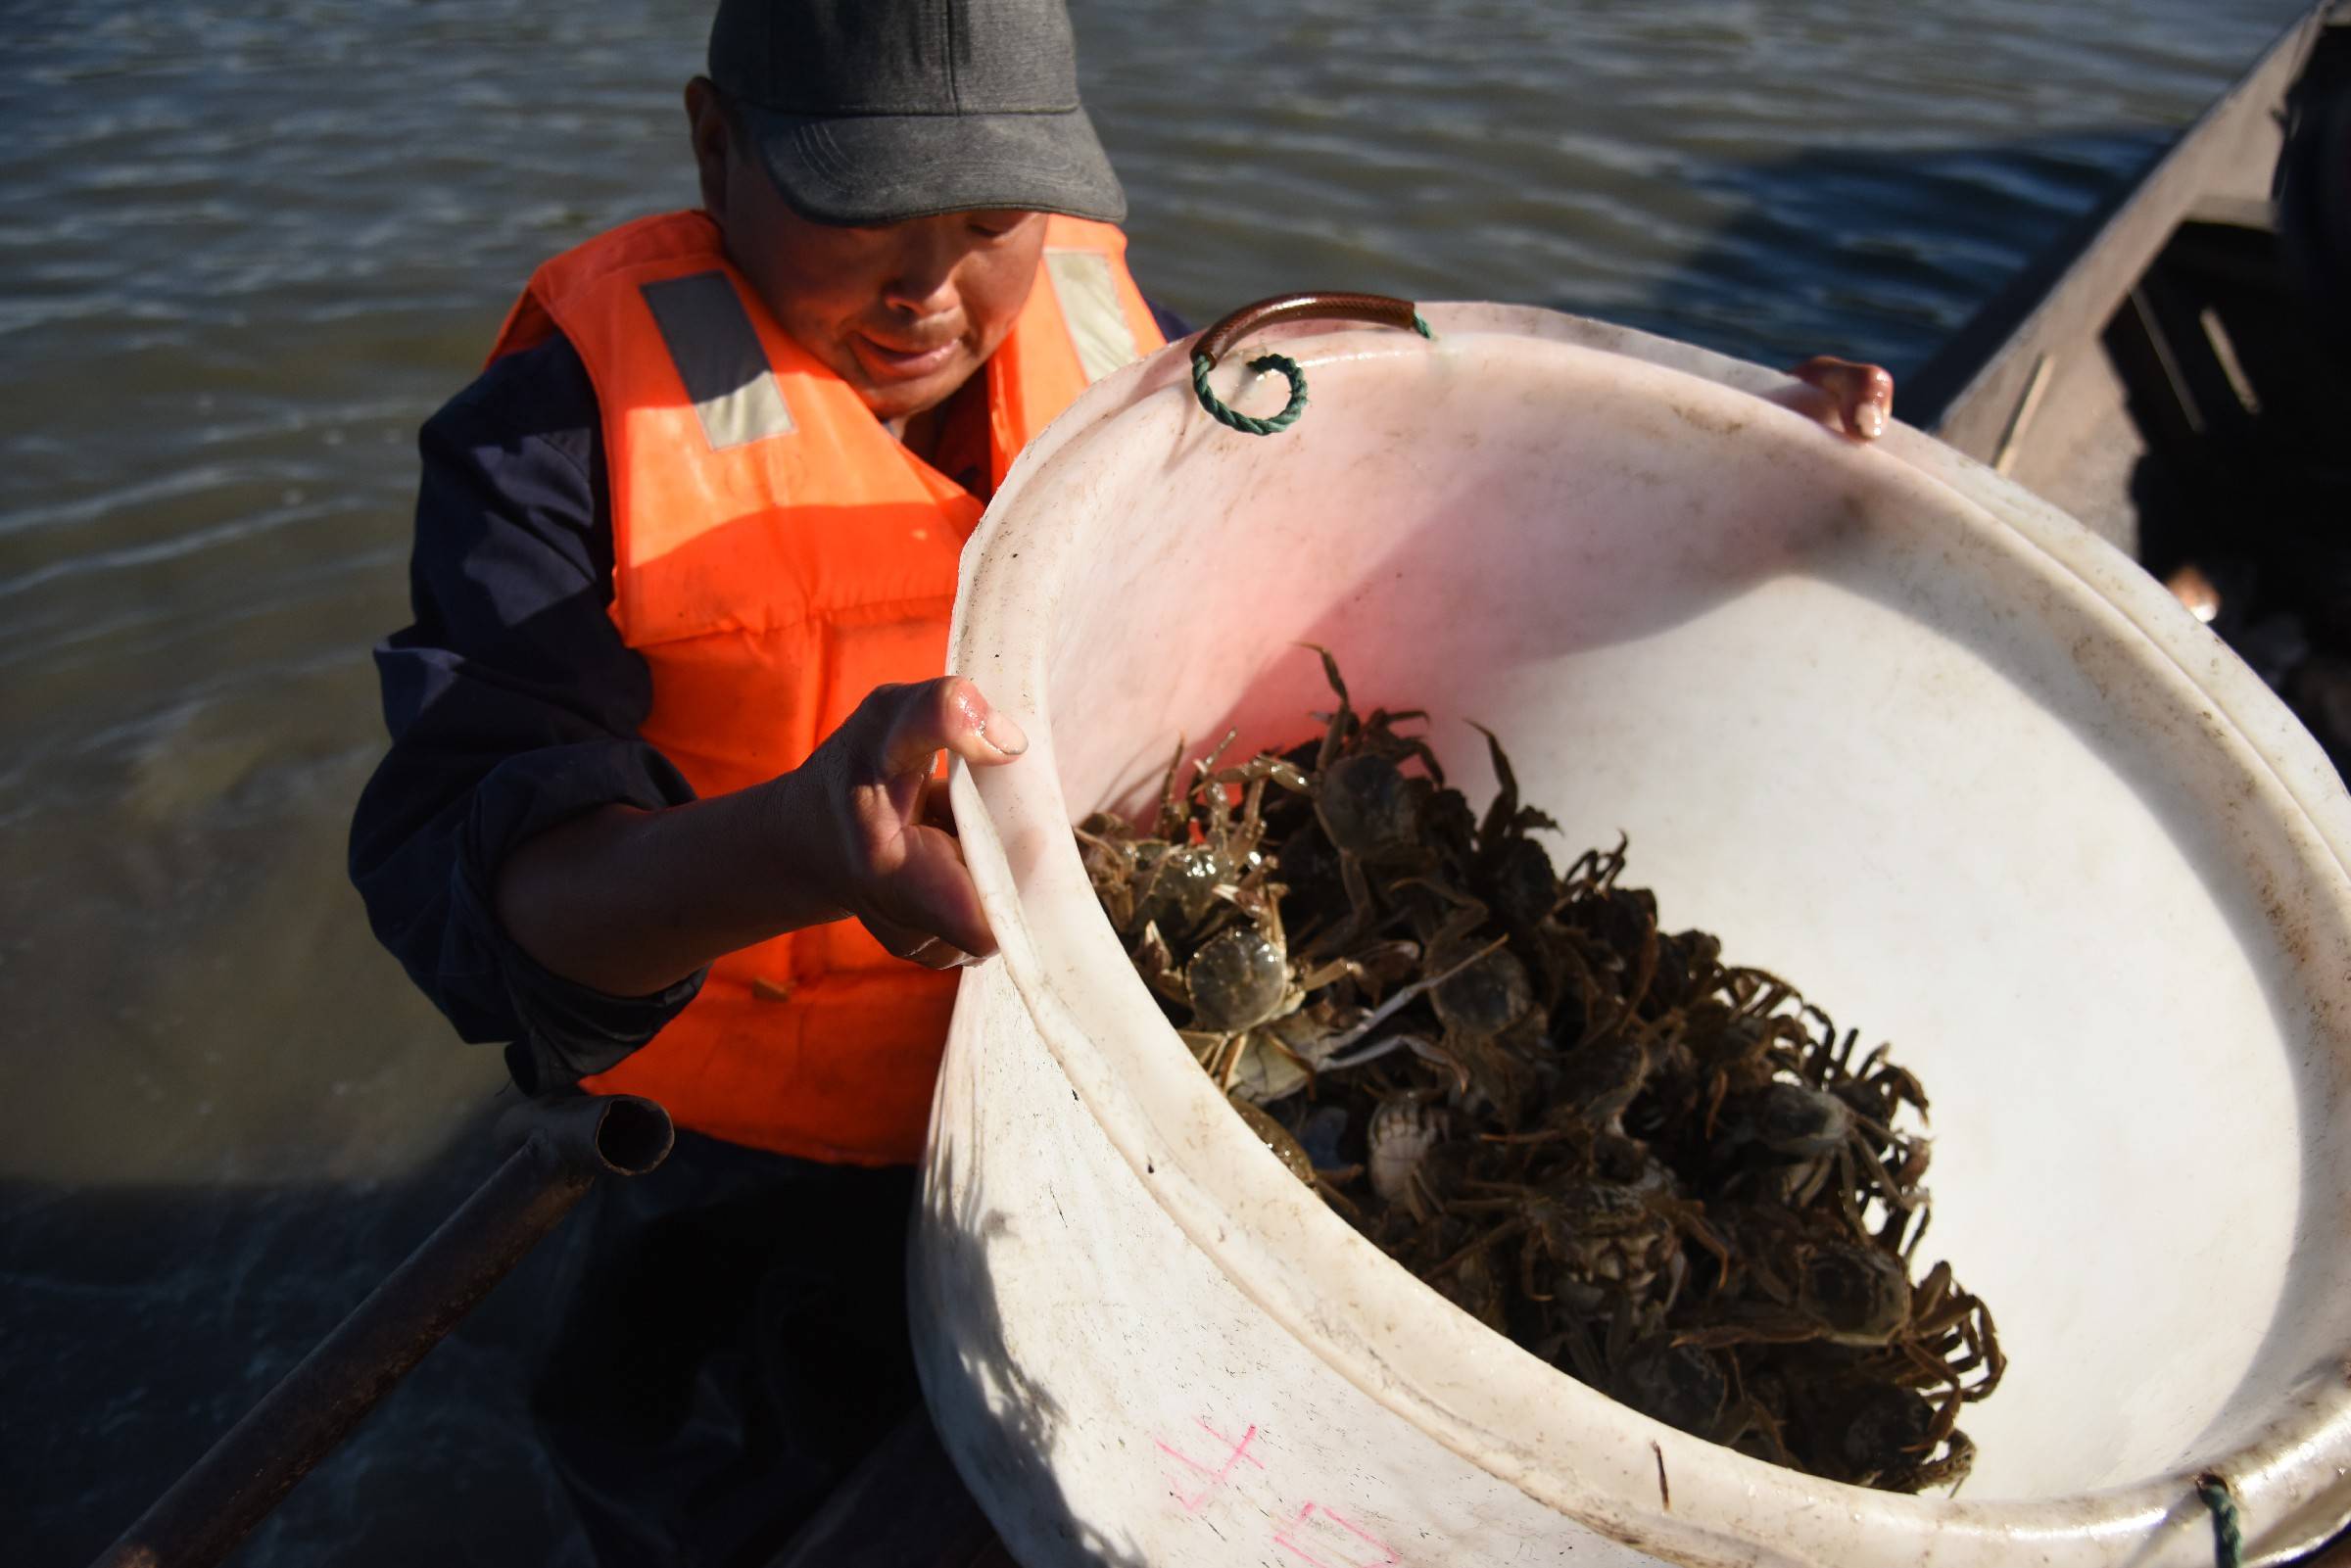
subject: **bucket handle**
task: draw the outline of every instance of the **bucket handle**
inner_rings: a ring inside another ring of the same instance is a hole
[[[1433,339],[1433,333],[1411,301],[1371,294],[1332,291],[1305,291],[1274,296],[1241,307],[1212,325],[1195,343],[1192,357],[1193,385],[1201,405],[1213,418],[1236,431],[1265,437],[1294,424],[1307,405],[1307,383],[1302,367],[1289,356],[1269,353],[1249,361],[1255,371],[1280,370],[1290,383],[1290,397],[1282,411],[1264,419],[1237,412],[1222,402],[1208,385],[1209,371],[1246,335],[1261,328],[1289,321],[1316,319],[1362,321],[1417,332],[1422,338]]]

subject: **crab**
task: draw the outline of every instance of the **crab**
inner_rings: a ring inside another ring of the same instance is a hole
[[[1874,1349],[1894,1346],[1914,1329],[1914,1293],[1901,1259],[1846,1231],[1841,1222],[1749,1204],[1734,1212],[1728,1225],[1730,1244],[1725,1285],[1698,1321],[1677,1334],[1678,1342],[1711,1350],[1742,1345],[1820,1344]]]
[[[1653,1165],[1632,1183],[1574,1176],[1541,1188],[1512,1183],[1463,1182],[1464,1196],[1447,1206],[1452,1215],[1501,1215],[1504,1221],[1431,1271],[1441,1277],[1473,1254],[1512,1240],[1518,1241],[1521,1293],[1534,1302],[1559,1301],[1571,1309],[1588,1313],[1606,1310],[1616,1297],[1669,1311],[1688,1272],[1680,1242],[1694,1240],[1728,1267],[1728,1256],[1698,1209],[1675,1195],[1668,1173]]]
[[[1139,973],[1162,994],[1188,1011],[1189,1026],[1177,1030],[1223,1091],[1238,1087],[1260,1104],[1294,1091],[1407,1004],[1444,979],[1433,975],[1399,988],[1374,1009],[1346,1009],[1327,1001],[1308,1009],[1309,996],[1344,978],[1366,983],[1393,972],[1397,953],[1392,947],[1306,966],[1290,956],[1279,907],[1282,886],[1269,879],[1262,865],[1220,896],[1247,918],[1215,930],[1179,965],[1157,926],[1147,926],[1133,956]]]
[[[1846,1467],[1842,1480],[1908,1494],[1960,1483],[1970,1473],[1976,1450],[1973,1441],[1952,1425],[1949,1405],[1940,1406],[1910,1389],[1859,1383],[1834,1422],[1833,1455]]]
[[[1374,710],[1367,719],[1356,714],[1334,658],[1326,648],[1309,643],[1321,659],[1324,676],[1338,699],[1314,757],[1311,795],[1316,823],[1334,855],[1350,913],[1329,936],[1334,946],[1349,946],[1379,920],[1367,867],[1401,864],[1425,868],[1431,859],[1420,840],[1425,811],[1444,779],[1441,765],[1424,740],[1396,732],[1397,721],[1423,717],[1419,710]],[[1403,763],[1417,760],[1426,777],[1407,776]]]
[[[1790,1209],[1806,1208],[1829,1189],[1855,1232],[1866,1230],[1862,1208],[1865,1194],[1873,1193],[1892,1209],[1914,1210],[1926,1201],[1923,1195],[1881,1162],[1879,1150],[1889,1147],[1902,1154],[1907,1166],[1911,1142],[1855,1112],[1845,1097],[1799,1082],[1773,1081],[1732,1103],[1724,1129],[1732,1146],[1748,1146],[1766,1156],[1770,1164],[1751,1164],[1725,1190],[1751,1189],[1766,1192]]]
[[[1583,1381],[1647,1416],[1724,1447],[1752,1443],[1777,1463],[1793,1464],[1778,1418],[1743,1386],[1735,1358],[1677,1343],[1668,1332],[1652,1326],[1645,1333],[1635,1330],[1636,1312],[1621,1299],[1610,1313],[1605,1338],[1596,1344],[1590,1331],[1576,1322],[1560,1337],[1569,1368]]]
[[[1140,973],[1165,996],[1187,1009],[1190,1027],[1178,1030],[1223,1089],[1228,1091],[1253,1032],[1303,1008],[1308,993],[1332,977],[1319,971],[1302,975],[1290,961],[1279,907],[1280,885],[1254,874],[1223,895],[1248,918],[1209,934],[1180,965],[1155,922],[1145,927],[1134,956]]]

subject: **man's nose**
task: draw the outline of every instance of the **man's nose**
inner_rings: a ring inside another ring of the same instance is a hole
[[[894,270],[883,293],[887,306],[925,318],[951,311],[960,306],[955,280],[956,270],[969,249],[952,226],[925,220],[912,225]]]

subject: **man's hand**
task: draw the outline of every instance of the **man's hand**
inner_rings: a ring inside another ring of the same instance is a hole
[[[881,687],[799,767],[758,785],[654,812],[609,804],[566,821],[519,845],[496,872],[495,904],[504,929],[542,966],[580,984],[621,997],[654,995],[726,953],[806,927],[854,916],[894,954],[941,970],[994,950],[932,770],[938,751],[950,751],[976,766],[1002,765],[1026,750],[1027,737],[966,679],[944,678],[916,685]]]
[[[795,772],[794,787],[781,798],[788,811],[820,811],[825,828],[817,874],[835,905],[860,922],[890,953],[934,969],[950,969],[995,950],[946,811],[943,782],[933,772],[939,753],[948,752],[977,767],[1009,763],[1027,749],[1028,740],[1015,722],[992,708],[972,681],[953,676],[913,685],[880,687]]]
[[[1771,399],[1814,419],[1830,429],[1865,442],[1881,436],[1892,414],[1894,377],[1883,367],[1818,355],[1793,367],[1789,373],[1799,383]]]

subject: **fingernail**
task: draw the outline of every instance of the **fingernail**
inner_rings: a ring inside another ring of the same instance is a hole
[[[1865,402],[1856,409],[1855,422],[1859,432],[1865,439],[1876,439],[1882,435],[1888,423],[1885,408],[1873,402]]]
[[[981,721],[980,730],[983,736],[1003,754],[1015,756],[1025,753],[1029,745],[1029,740],[1021,727],[1001,710],[992,709]]]

